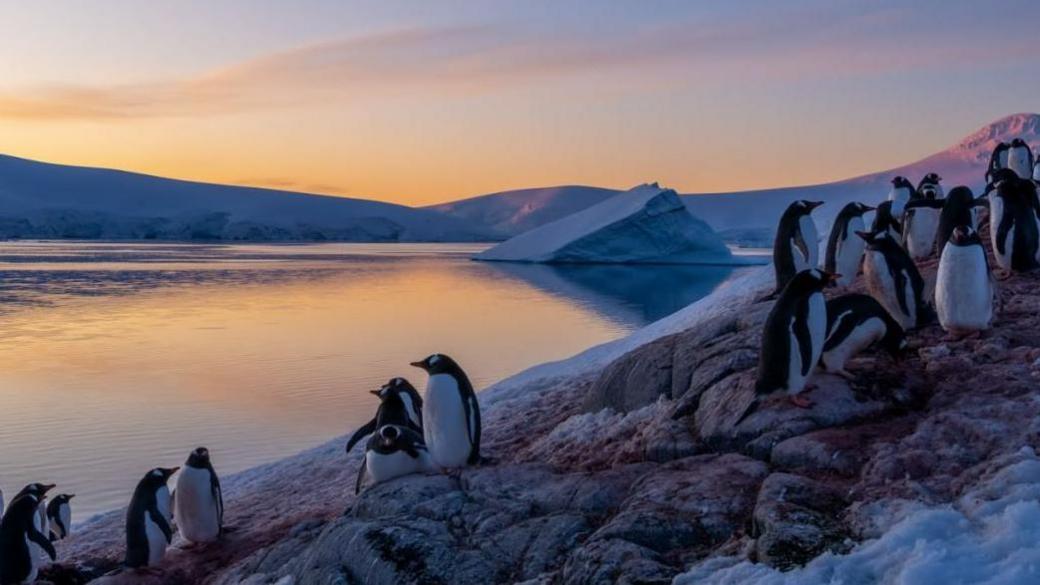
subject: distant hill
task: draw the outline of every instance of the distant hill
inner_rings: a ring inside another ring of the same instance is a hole
[[[177,180],[115,170],[52,164],[0,155],[0,237],[46,238],[163,239],[208,239],[269,241],[290,240],[320,241],[325,240],[379,242],[474,241],[502,238],[484,226],[430,210],[374,201]]]

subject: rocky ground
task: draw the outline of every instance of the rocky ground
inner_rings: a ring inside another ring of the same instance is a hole
[[[950,340],[936,324],[910,334],[911,352],[901,362],[871,351],[850,362],[855,381],[819,374],[811,410],[798,409],[781,400],[769,400],[739,424],[735,423],[751,399],[761,328],[771,302],[737,302],[709,321],[640,346],[605,366],[573,376],[532,379],[521,390],[489,395],[485,408],[485,452],[495,463],[467,470],[458,478],[436,475],[403,478],[351,495],[360,454],[342,455],[344,439],[227,481],[227,522],[237,529],[212,547],[174,548],[161,568],[146,575],[119,573],[96,582],[293,584],[297,583],[669,583],[680,573],[722,557],[787,570],[826,552],[842,554],[879,535],[912,510],[987,497],[982,486],[1040,444],[1040,274],[1017,274],[999,284],[1002,308],[994,327],[976,339]],[[122,520],[118,513],[96,519],[58,549],[65,560],[48,574],[56,582],[81,582],[115,568],[122,552]],[[934,277],[935,261],[921,265],[927,280]]]

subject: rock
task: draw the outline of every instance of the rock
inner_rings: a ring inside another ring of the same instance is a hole
[[[759,561],[783,569],[803,564],[825,550],[834,549],[846,538],[846,532],[837,520],[838,513],[844,506],[841,496],[834,489],[800,476],[783,473],[774,473],[765,479],[758,495],[753,515],[757,535],[756,552]]]
[[[585,412],[596,412],[605,408],[610,408],[622,413],[631,411],[654,402],[661,396],[671,397],[672,379],[672,356],[676,340],[675,336],[670,336],[639,348],[617,360],[608,366],[594,383],[587,396],[584,408]]]
[[[770,459],[773,465],[782,470],[806,474],[832,473],[847,477],[854,477],[858,475],[861,468],[874,452],[872,446],[885,442],[886,438],[900,436],[910,430],[910,421],[903,420],[886,423],[875,423],[850,427],[825,429],[790,438],[779,443],[772,449]]]

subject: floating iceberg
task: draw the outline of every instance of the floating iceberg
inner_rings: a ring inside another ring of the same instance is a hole
[[[662,263],[729,264],[737,263],[724,243],[708,225],[691,214],[674,190],[664,189],[655,183],[642,185],[573,214],[523,233],[477,255],[476,260],[554,263]]]

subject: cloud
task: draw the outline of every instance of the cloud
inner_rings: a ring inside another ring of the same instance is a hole
[[[965,42],[936,25],[917,29],[915,20],[897,9],[880,9],[851,15],[808,10],[761,14],[756,18],[693,21],[662,26],[632,26],[594,33],[549,29],[486,26],[408,29],[316,43],[251,59],[190,78],[100,87],[58,84],[0,93],[0,118],[29,120],[118,119],[205,115],[264,108],[290,107],[394,95],[414,96],[421,100],[433,95],[504,91],[519,85],[578,79],[590,75],[614,77],[615,83],[638,91],[640,81],[665,78],[700,84],[790,79],[811,76],[851,76],[940,67],[980,67],[1032,54],[1029,35],[996,35],[985,42]]]

